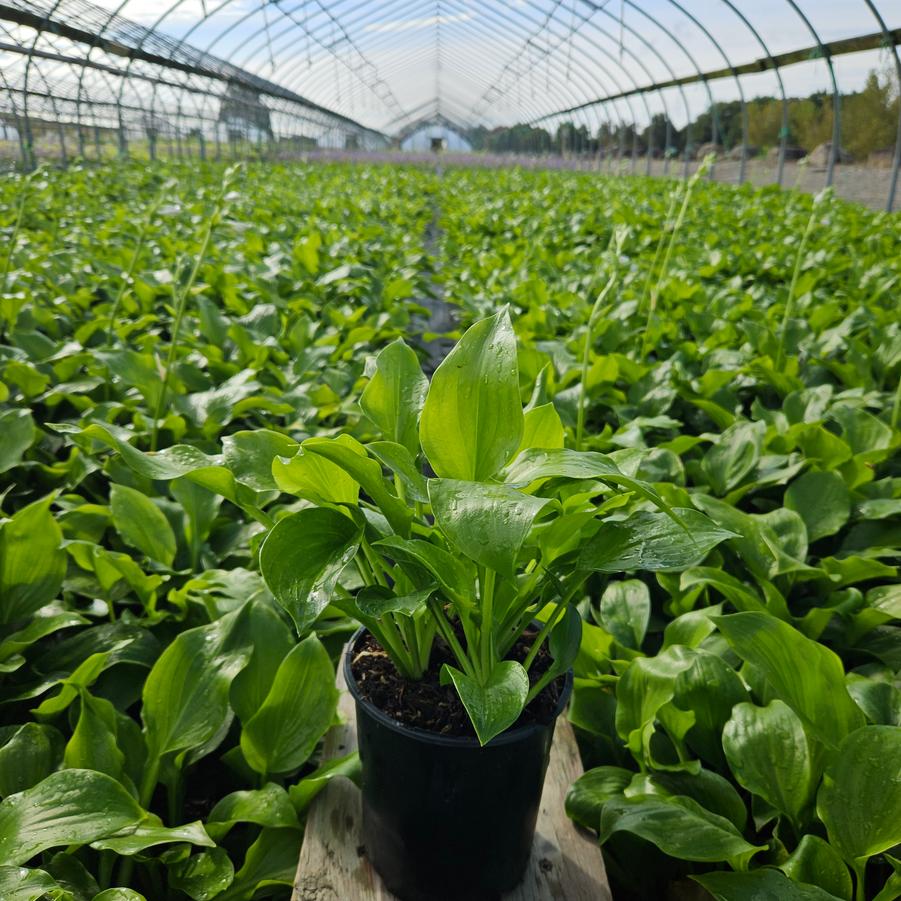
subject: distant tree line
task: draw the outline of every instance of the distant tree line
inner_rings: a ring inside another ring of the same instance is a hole
[[[525,124],[493,129],[475,128],[467,136],[475,149],[494,152],[585,154],[632,154],[634,147],[641,156],[652,149],[655,156],[693,154],[699,146],[715,143],[727,151],[742,146],[742,114],[740,101],[728,101],[709,108],[680,130],[661,113],[655,114],[648,125],[637,132],[633,124],[605,123],[592,135],[586,126],[565,120],[554,131]],[[842,151],[862,161],[872,153],[894,148],[899,112],[899,92],[891,73],[871,71],[862,90],[841,95],[841,116]],[[827,92],[817,92],[805,98],[792,98],[788,101],[787,146],[809,152],[832,139],[834,115],[832,97]],[[749,145],[759,151],[779,146],[784,126],[782,101],[773,97],[758,97],[747,102]]]

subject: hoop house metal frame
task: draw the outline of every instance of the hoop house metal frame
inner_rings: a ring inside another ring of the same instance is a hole
[[[834,184],[842,146],[842,56],[877,51],[901,90],[901,15],[887,0],[848,0],[838,23],[833,6],[809,0],[483,0],[388,0],[375,4],[366,0],[168,0],[151,16],[139,0],[0,0],[0,139],[13,132],[19,163],[30,168],[40,159],[134,154],[213,157],[330,148],[385,151],[423,127],[434,125],[457,131],[521,124],[552,131],[566,124],[596,140],[597,162],[620,171],[652,173],[652,159],[664,155],[664,172],[670,172],[669,148],[675,123],[684,122],[686,149],[678,171],[688,174],[692,147],[721,145],[723,100],[738,104],[741,135],[728,176],[740,184],[749,177],[751,97],[765,81],[781,122],[770,179],[781,185],[786,177],[792,73],[817,66],[832,123],[823,183]],[[895,209],[901,165],[901,101],[886,182],[886,208]],[[704,135],[690,130],[700,113],[709,113],[709,129]],[[665,122],[664,146],[655,146],[654,121]],[[785,48],[784,23],[792,23],[795,46]],[[642,148],[639,131],[649,134]]]

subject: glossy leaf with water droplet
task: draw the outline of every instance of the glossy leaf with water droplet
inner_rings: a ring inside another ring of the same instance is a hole
[[[865,726],[848,735],[841,744],[826,771],[817,798],[817,812],[827,829],[829,840],[849,863],[861,861],[901,844],[901,728],[890,726]]]
[[[453,667],[446,665],[442,668],[441,677],[442,685],[450,682],[454,685],[472,723],[479,741],[483,746],[516,722],[524,708],[529,689],[528,674],[518,662],[508,660],[496,664],[484,684]]]
[[[119,782],[104,774],[89,770],[71,769],[53,773],[33,788],[10,796],[0,803],[0,865],[22,864],[48,848],[73,845],[84,845],[114,834],[122,829],[137,827],[147,814]]]
[[[260,568],[267,585],[276,599],[292,618],[299,634],[303,635],[329,603],[331,594],[342,572],[357,552],[363,532],[351,518],[334,509],[322,507],[305,509],[282,518],[271,530],[260,549]]]
[[[442,478],[470,481],[486,481],[496,474],[511,458],[519,446],[524,427],[519,382],[516,339],[507,308],[470,327],[433,374],[420,421],[420,439],[421,445],[436,475]]]
[[[431,479],[428,484],[430,502],[436,523],[448,539],[452,547],[477,563],[512,578],[515,572],[517,555],[536,517],[548,502],[546,498],[533,497],[508,486],[450,479]]]

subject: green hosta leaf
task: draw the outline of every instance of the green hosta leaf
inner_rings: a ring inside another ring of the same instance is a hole
[[[90,622],[86,618],[75,612],[65,612],[35,617],[22,629],[7,636],[0,644],[0,660],[5,660],[25,650],[43,638],[58,631],[80,625],[86,625]]]
[[[763,868],[747,872],[714,872],[703,875],[689,877],[702,885],[717,901],[840,901],[835,896],[817,886],[799,883],[793,881],[777,870],[768,868]]]
[[[680,590],[687,591],[698,586],[708,586],[714,589],[740,611],[749,610],[755,610],[764,611],[765,607],[756,591],[729,574],[719,569],[699,566],[691,568],[683,573],[679,582]]]
[[[685,771],[658,771],[649,776],[634,773],[632,782],[625,792],[626,797],[636,797],[647,794],[670,796],[682,796],[690,798],[707,810],[729,820],[741,831],[747,825],[748,815],[744,802],[732,782],[712,771],[703,768],[694,773]]]
[[[889,726],[866,726],[850,734],[844,739],[826,772],[817,799],[817,813],[826,826],[831,844],[837,848],[847,862],[854,863],[890,849],[901,842],[901,777],[899,773],[901,758],[901,728]]]
[[[187,519],[184,525],[184,537],[189,546],[199,551],[203,543],[209,536],[211,529],[222,503],[222,497],[187,479],[181,478],[173,480],[170,484],[170,493],[181,506]]]
[[[236,480],[260,492],[276,490],[280,487],[273,478],[273,462],[280,457],[290,457],[298,451],[298,443],[286,435],[267,429],[239,431],[222,438],[223,458],[224,463],[233,474]]]
[[[102,651],[89,656],[67,677],[49,681],[41,687],[41,692],[54,685],[61,684],[60,692],[44,700],[33,712],[38,718],[55,716],[65,710],[76,698],[80,690],[88,687],[94,683],[103,672],[114,665],[127,659],[127,650],[134,640],[126,638],[112,645],[110,651]]]
[[[723,730],[722,743],[729,765],[738,782],[751,793],[759,796],[778,811],[788,816],[797,825],[804,821],[806,812],[813,801],[820,777],[801,720],[790,707],[778,699],[763,708],[749,703],[737,704]]]
[[[45,855],[44,869],[67,891],[71,892],[75,901],[81,901],[81,899],[94,898],[96,894],[100,892],[100,888],[95,878],[78,858],[75,853],[70,853],[75,849],[66,849],[50,855]]]
[[[504,310],[471,326],[434,373],[421,417],[420,442],[435,473],[441,478],[470,481],[486,481],[496,474],[511,458],[519,446],[523,431],[523,414],[520,396],[516,341],[508,311]]]
[[[75,729],[65,749],[65,763],[68,768],[85,768],[99,771],[121,781],[126,756],[120,749],[117,742],[117,712],[110,702],[102,698],[95,697],[83,687],[80,691],[80,713]]]
[[[175,827],[166,827],[154,814],[148,814],[142,822],[135,828],[124,829],[119,833],[91,842],[91,847],[100,850],[108,850],[120,855],[131,856],[148,848],[164,844],[187,842],[199,846],[212,847],[214,843],[199,821]]]
[[[229,701],[229,688],[234,677],[248,663],[250,651],[234,625],[243,612],[239,610],[211,624],[181,632],[166,649],[153,667],[144,685],[142,716],[150,761],[156,760],[166,754],[200,749],[223,738],[232,716]]]
[[[30,411],[26,409],[9,409],[0,413],[0,435],[4,436],[0,447],[0,474],[18,465],[24,454],[35,440],[36,434],[34,422]]]
[[[253,654],[248,664],[233,680],[230,691],[230,703],[241,722],[246,723],[257,713],[269,692],[280,664],[287,654],[294,648],[296,643],[291,628],[276,611],[269,600],[256,599],[249,604],[245,624]]]
[[[793,882],[811,884],[819,887],[844,901],[851,901],[853,887],[849,870],[835,849],[821,838],[812,834],[806,834],[786,861],[779,867]]]
[[[304,452],[318,454],[340,467],[360,485],[372,501],[382,512],[394,531],[400,535],[407,536],[412,516],[411,510],[387,489],[380,464],[366,454],[365,448],[348,435],[334,439],[326,438],[311,438],[304,442],[303,447]]]
[[[610,582],[605,589],[599,604],[599,622],[620,644],[632,649],[639,649],[646,633],[650,615],[650,596],[647,586],[638,579]]]
[[[480,742],[483,746],[517,721],[524,708],[529,689],[528,675],[521,665],[514,661],[502,661],[493,668],[485,685],[455,668],[447,665],[442,668],[442,682],[452,681],[466,709]]]
[[[727,861],[734,865],[744,865],[765,846],[755,846],[746,841],[730,821],[708,811],[689,798],[677,796],[669,797],[646,796],[632,799],[612,799],[605,804],[601,813],[599,840],[603,845],[614,832],[626,831],[653,843],[667,855],[683,860],[706,862]]]
[[[839,404],[830,409],[830,415],[841,424],[843,437],[855,455],[865,462],[878,461],[886,457],[885,451],[893,445],[893,430],[885,423],[873,415],[860,408]]]
[[[60,888],[57,882],[46,871],[14,866],[0,866],[0,896],[6,901],[43,901],[46,897],[54,901],[69,901],[71,895]]]
[[[107,775],[89,770],[73,769],[53,773],[37,785],[23,792],[7,797],[0,805],[0,864],[22,864],[47,848],[72,845],[83,845],[114,834],[120,830],[137,826],[146,815],[122,785]]]
[[[26,619],[55,598],[60,590],[66,570],[66,553],[60,549],[63,534],[49,510],[52,497],[47,497],[21,509],[0,526],[0,624],[14,623]]]
[[[260,789],[233,792],[220,800],[209,814],[206,825],[208,831],[217,841],[221,840],[236,823],[251,823],[266,827],[288,827],[301,828],[295,809],[285,789],[278,785],[270,782]]]
[[[338,692],[334,683],[334,671],[327,652],[317,637],[311,635],[294,648],[282,661],[269,693],[257,714],[245,724],[241,736],[241,749],[249,765],[260,774],[283,773],[295,770],[305,762],[333,721],[337,704]]]
[[[752,575],[761,580],[768,580],[776,575],[792,573],[805,578],[822,578],[822,571],[806,565],[803,561],[793,558],[784,550],[773,526],[778,525],[789,531],[795,531],[798,526],[803,531],[803,521],[794,514],[789,518],[768,521],[767,517],[746,514],[723,501],[702,494],[694,494],[691,501],[720,525],[736,533],[729,544],[740,556]],[[794,537],[806,537],[796,533]]]
[[[93,901],[146,901],[145,896],[131,889],[118,887],[105,890],[94,896]]]
[[[319,454],[309,453],[302,448],[297,454],[289,458],[277,457],[272,464],[272,473],[274,481],[280,490],[311,501],[317,504],[356,504],[359,496],[359,483],[342,468]],[[341,441],[344,435],[335,440]]]
[[[287,610],[301,635],[307,630],[329,603],[340,574],[356,554],[361,537],[361,530],[348,516],[330,508],[310,508],[286,516],[275,525],[263,543],[260,553],[260,568],[266,583],[279,603]]]
[[[633,778],[635,772],[614,766],[601,766],[588,771],[578,778],[568,790],[565,803],[567,815],[580,825],[593,830],[599,830],[601,812],[604,804],[611,799],[620,797]]]
[[[803,635],[791,626],[766,613],[745,612],[714,619],[717,626],[737,654],[758,669],[778,697],[790,706],[814,735],[831,747],[837,747],[845,736],[865,723],[863,715],[851,698],[845,686],[845,676],[841,661],[831,650]]]
[[[676,645],[681,645],[691,648],[698,648],[706,638],[717,629],[711,617],[722,614],[722,604],[684,613],[668,623],[664,630],[663,650]]]
[[[414,457],[419,453],[419,419],[425,400],[429,385],[421,370],[417,356],[401,339],[397,339],[382,350],[376,357],[375,370],[360,398],[360,405],[364,412],[380,431],[383,438],[401,445]]]
[[[665,513],[641,511],[622,521],[604,521],[592,538],[583,545],[576,566],[582,570],[614,573],[638,570],[677,571],[699,564],[716,545],[725,540],[734,537],[734,533],[716,526],[707,516],[687,508],[673,510],[679,520],[678,524]]]
[[[191,856],[186,859],[167,864],[170,886],[179,891],[183,892],[195,901],[209,901],[227,889],[234,879],[234,867],[226,851],[217,847]]]
[[[522,487],[529,486],[539,480],[558,478],[581,480],[595,480],[634,492],[669,513],[669,507],[651,485],[623,472],[612,457],[592,452],[582,452],[563,448],[546,450],[533,448],[520,453],[506,470],[504,480],[507,484]]]
[[[715,493],[721,496],[737,485],[752,471],[759,461],[763,442],[763,423],[737,422],[722,432],[717,441],[706,453],[701,465]]]
[[[392,471],[401,484],[409,500],[424,502],[428,502],[427,481],[418,468],[415,460],[406,447],[397,443],[388,441],[374,441],[367,445],[367,450],[387,468]]]
[[[289,796],[292,804],[299,815],[307,809],[312,801],[326,786],[333,778],[344,777],[349,779],[359,786],[361,780],[362,770],[358,752],[354,751],[348,755],[330,760],[289,789]]]
[[[251,508],[256,505],[259,499],[258,493],[237,481],[229,469],[222,465],[220,457],[208,455],[190,445],[175,445],[158,452],[143,453],[114,435],[109,429],[94,423],[83,429],[64,423],[53,425],[54,430],[64,434],[73,434],[82,439],[96,440],[118,451],[127,465],[141,476],[155,480],[168,480],[184,477],[222,496],[243,508]]]
[[[319,250],[322,244],[322,239],[318,232],[312,232],[312,233],[298,240],[295,244],[292,253],[293,257],[302,263],[305,268],[310,275],[317,275],[319,268]]]
[[[436,584],[424,589],[401,596],[397,596],[388,588],[377,586],[366,587],[359,592],[356,598],[356,606],[362,615],[378,619],[388,613],[396,613],[406,616],[411,616],[424,608],[429,597],[439,588]]]
[[[0,794],[4,797],[29,789],[40,782],[58,768],[63,759],[64,737],[58,730],[52,726],[35,723],[27,723],[21,726],[12,727],[13,733],[0,749]]]
[[[850,493],[844,481],[837,472],[810,471],[793,481],[785,492],[785,503],[788,508],[797,512],[804,521],[810,542],[834,534],[840,530],[848,520],[851,512],[851,500]]]
[[[429,498],[436,522],[452,544],[472,560],[497,572],[512,578],[515,573],[517,555],[537,515],[548,502],[547,498],[537,498],[503,485],[445,479],[429,480]]]
[[[890,682],[885,682],[849,673],[846,684],[849,693],[872,724],[881,725],[901,726],[901,691]]]
[[[167,566],[172,566],[176,551],[176,540],[170,524],[163,513],[147,496],[136,490],[123,485],[113,484],[110,490],[110,505],[114,525],[125,543],[135,548],[148,557]]]
[[[427,541],[419,539],[409,540],[394,536],[372,543],[374,547],[383,555],[399,564],[417,568],[421,572],[426,573],[422,587],[426,587],[433,579],[453,597],[466,601],[473,591],[474,568],[466,561]]]
[[[677,677],[694,663],[694,653],[677,646],[650,658],[639,657],[634,660],[620,679],[617,686],[616,729],[636,758],[642,760],[649,756],[649,747],[657,714],[662,707],[674,698]]]
[[[235,900],[239,899],[252,898],[258,887],[279,885],[292,886],[297,870],[297,863],[303,834],[301,830],[290,828],[264,828],[248,850],[242,866],[236,874],[233,882],[228,890],[227,898]]]
[[[528,409],[524,415],[524,428],[519,453],[532,448],[547,449],[554,449],[563,448],[565,437],[564,428],[556,409],[552,403],[548,403]]]
[[[100,357],[114,375],[127,385],[136,388],[142,395],[149,409],[155,409],[162,390],[162,382],[159,365],[151,353],[141,353],[127,348],[111,352],[101,353]]]
[[[583,622],[578,610],[575,606],[569,604],[562,617],[552,630],[548,640],[548,649],[553,661],[549,670],[559,675],[566,672],[574,663],[580,651],[583,628]]]
[[[674,703],[680,709],[691,712],[694,721],[686,736],[687,745],[704,759],[720,767],[725,767],[721,738],[722,730],[736,704],[749,700],[748,694],[739,676],[721,657],[703,650],[694,653],[691,666],[677,675]]]

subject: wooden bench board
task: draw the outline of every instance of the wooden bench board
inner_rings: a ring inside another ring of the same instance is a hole
[[[571,725],[562,716],[557,723],[541,802],[532,854],[524,879],[518,888],[505,896],[505,901],[612,901],[602,856],[594,836],[574,825],[564,812],[564,799],[569,786],[583,771]],[[345,778],[331,781],[312,805],[308,818],[291,901],[397,901],[384,887],[378,875],[367,860],[359,832],[361,821],[361,796],[358,788]],[[346,690],[339,667],[340,711],[344,724],[331,730],[324,743],[323,761],[345,755],[357,748],[354,702]]]

